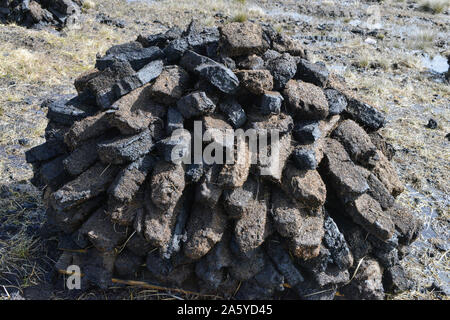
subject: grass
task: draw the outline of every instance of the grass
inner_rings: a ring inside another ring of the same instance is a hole
[[[374,50],[369,47],[368,49],[362,49],[359,54],[354,64],[357,67],[365,70],[370,69],[378,69],[387,70],[391,68],[392,62],[387,55]]]
[[[426,29],[421,29],[413,33],[407,40],[406,46],[411,49],[415,49],[424,50],[433,47],[434,40],[436,39],[437,35],[435,31],[434,30]]]
[[[442,13],[449,8],[449,1],[447,0],[424,0],[419,3],[419,9],[425,12],[428,12],[433,14],[437,14]]]
[[[84,0],[82,6],[82,7],[83,12],[86,12],[91,9],[95,9],[96,7],[96,3],[92,1],[88,0]]]
[[[248,20],[248,17],[246,13],[238,13],[240,14],[236,14],[232,19],[232,22],[244,22]]]
[[[25,208],[21,203],[35,203],[37,207],[41,207],[40,192],[26,190],[16,191],[4,185],[0,187],[2,193],[7,192],[12,195],[0,198],[0,216],[3,222],[0,231],[7,225],[16,227],[18,231],[5,238],[5,232],[2,233],[3,237],[0,241],[0,282],[4,286],[4,290],[8,292],[17,290],[21,291],[25,287],[38,284],[43,280],[46,272],[44,267],[47,263],[42,263],[46,258],[42,240],[30,235],[27,230],[31,227],[37,227],[41,222],[42,214],[37,215],[36,208]]]

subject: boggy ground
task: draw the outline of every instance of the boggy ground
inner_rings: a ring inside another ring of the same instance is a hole
[[[130,1],[106,0],[102,1],[85,1],[83,8],[84,14],[79,22],[58,33],[49,28],[39,31],[12,25],[0,25],[0,296],[5,299],[32,298],[130,299],[196,297],[188,294],[154,288],[136,289],[115,289],[82,293],[71,293],[63,290],[63,279],[51,270],[57,256],[55,239],[39,232],[39,226],[44,223],[45,213],[40,200],[40,191],[29,185],[32,169],[25,161],[23,152],[43,142],[46,110],[39,107],[44,100],[56,94],[76,93],[72,83],[76,76],[94,66],[96,54],[101,54],[112,45],[133,40],[141,33],[161,32],[172,26],[185,27],[193,17],[208,25],[248,19],[273,23],[277,31],[290,34],[303,40],[312,60],[323,60],[330,69],[344,76],[351,87],[362,97],[385,111],[388,115],[389,124],[382,131],[396,150],[395,165],[408,190],[399,198],[426,222],[424,231],[403,262],[410,277],[416,281],[414,290],[389,297],[393,299],[448,299],[450,289],[449,250],[449,196],[449,146],[450,88],[443,73],[448,68],[443,53],[449,50],[449,9],[447,1],[317,1],[220,0],[178,1],[173,0],[151,1]],[[431,117],[438,123],[434,130],[426,126]],[[56,277],[59,288],[46,284]],[[107,15],[113,23],[108,24],[100,23]]]

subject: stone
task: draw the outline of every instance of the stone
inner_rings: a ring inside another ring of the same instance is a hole
[[[395,197],[402,193],[404,189],[403,183],[400,180],[395,169],[386,157],[381,151],[376,151],[376,155],[375,157],[377,160],[374,167],[372,171],[376,176],[384,185],[391,194]]]
[[[207,168],[203,177],[200,182],[196,187],[196,194],[195,196],[196,202],[201,203],[211,208],[215,208],[223,191],[223,187],[219,186],[217,182],[219,174],[221,170],[221,165],[214,164]]]
[[[241,187],[229,189],[224,190],[223,195],[223,199],[225,212],[229,218],[236,219],[241,218],[243,214],[246,210],[256,199],[257,193],[259,188],[259,184],[256,180],[251,177],[249,177]]]
[[[290,80],[286,85],[286,87],[283,92],[283,96],[285,97],[287,106],[295,116],[301,119],[318,120],[326,118],[328,115],[328,103],[322,89],[312,84],[300,81]]]
[[[166,134],[170,135],[176,130],[185,128],[183,124],[184,120],[183,116],[177,109],[173,107],[169,107],[167,110]]]
[[[186,120],[187,119],[215,112],[216,106],[207,96],[205,92],[195,92],[187,95],[178,100],[177,105],[178,110],[183,116]]]
[[[202,164],[197,164],[193,163],[188,165],[186,171],[186,179],[188,183],[196,183],[200,181],[204,174],[204,165]]]
[[[65,135],[64,142],[69,146],[74,149],[86,141],[98,137],[104,133],[111,128],[109,121],[110,113],[102,112],[90,117],[85,118],[82,120],[75,123]]]
[[[146,65],[135,74],[132,75],[119,80],[113,87],[113,91],[118,98],[144,85],[157,78],[161,73],[163,69],[163,60],[157,60],[153,61]]]
[[[257,70],[264,69],[264,61],[261,57],[254,54],[242,58],[237,61],[237,67],[242,70]]]
[[[120,136],[106,142],[99,144],[97,149],[100,160],[104,163],[111,164],[123,164],[131,162],[148,153],[154,146],[150,131],[148,129],[136,135],[130,136]]]
[[[177,218],[180,212],[184,210],[184,205],[185,199],[180,195],[174,198],[174,202],[166,206],[167,209],[162,209],[160,203],[156,207],[154,199],[156,195],[155,192],[160,191],[151,184],[151,198],[150,200],[148,189],[146,193],[145,203],[146,215],[143,220],[144,232],[143,232],[145,239],[153,245],[159,248],[160,257],[166,258],[171,256],[173,250],[172,243],[174,233],[177,222]]]
[[[327,183],[329,183],[332,189],[336,191],[339,197],[339,199],[343,204],[348,202],[369,190],[369,186],[365,178],[351,160],[344,148],[339,142],[333,139],[327,138],[326,137],[324,147],[324,174],[327,178]]]
[[[320,62],[313,63],[309,61],[304,59],[300,59],[297,65],[297,69],[296,78],[306,82],[308,82],[320,87],[325,87],[328,79],[329,73],[324,63]]]
[[[235,160],[234,153],[233,154],[235,135],[231,126],[227,123],[224,117],[219,114],[211,114],[203,117],[202,126],[203,142],[208,143],[213,143],[218,146],[227,148],[227,152],[231,154],[229,157],[233,156]],[[245,158],[239,158],[242,160]]]
[[[435,129],[439,126],[438,125],[437,121],[431,118],[428,121],[427,125],[426,126],[427,128],[431,129]]]
[[[236,246],[236,245],[232,240],[230,247],[233,254],[232,264],[229,269],[229,274],[234,278],[240,281],[245,281],[250,279],[263,270],[267,262],[267,258],[264,252],[260,246],[246,256],[239,255],[239,252],[233,252],[233,245]]]
[[[278,33],[272,40],[272,48],[278,52],[283,53],[288,53],[293,56],[299,57],[306,58],[305,50],[299,39],[294,39],[291,37],[287,35]]]
[[[111,126],[118,129],[121,134],[128,135],[138,134],[146,129],[150,129],[152,137],[158,141],[159,135],[163,134],[162,130],[164,125],[162,120],[165,116],[167,112],[167,108],[151,100],[151,85],[147,84],[140,88],[134,90],[128,94],[122,97],[114,103],[111,107],[115,111],[110,111],[109,114],[108,120]]]
[[[324,235],[323,220],[323,214],[312,216],[303,216],[302,222],[300,228],[295,236],[289,239],[289,246],[294,255],[299,258],[306,260],[313,258],[319,255],[321,242]]]
[[[244,138],[238,138],[235,146],[234,155],[234,160],[232,164],[225,163],[218,177],[218,184],[226,188],[233,188],[240,187],[244,184],[248,177],[250,169],[251,161],[251,156],[250,151],[246,142]]]
[[[218,105],[220,111],[225,115],[227,122],[231,124],[235,129],[242,127],[245,123],[247,119],[246,113],[238,101],[232,98],[227,98]]]
[[[69,209],[63,211],[59,211],[55,213],[55,223],[61,231],[65,233],[70,234],[74,233],[89,217],[92,213],[100,207],[104,201],[104,196],[97,196],[80,204]]]
[[[63,164],[66,156],[62,155],[42,165],[40,169],[40,176],[41,180],[44,185],[49,186],[56,189],[62,186],[69,178]]]
[[[99,70],[102,71],[106,69],[112,65],[116,61],[127,61],[136,72],[152,61],[160,59],[164,57],[164,53],[156,46],[151,47],[136,49],[129,51],[124,51],[114,50],[117,52],[110,52],[102,58],[97,59],[95,67]]]
[[[166,105],[170,105],[174,104],[181,98],[184,93],[188,88],[189,84],[189,76],[187,72],[181,68],[177,66],[166,66],[163,70],[159,76],[151,86],[151,95],[156,102]]]
[[[175,39],[170,42],[163,50],[164,53],[169,63],[174,63],[178,61],[189,48],[189,46],[188,42],[185,38],[181,38],[179,39]]]
[[[239,22],[231,22],[219,28],[220,34],[220,48],[226,55],[232,57],[252,54],[261,52],[263,50],[264,46],[261,27],[257,24],[249,22],[237,23]]]
[[[394,232],[394,224],[386,213],[382,211],[381,206],[373,198],[366,194],[364,194],[348,204],[346,212],[350,215],[355,222],[361,226],[368,232],[383,241],[390,239]]]
[[[207,81],[213,86],[222,92],[227,94],[235,92],[239,85],[239,81],[235,74],[230,69],[219,63],[205,56],[203,56],[192,51],[187,50],[180,61],[180,65],[190,72],[196,74]]]
[[[235,72],[236,76],[237,76],[242,87],[243,87],[253,94],[260,95],[267,91],[272,90],[273,86],[273,78],[271,74],[268,70],[240,70]]]
[[[130,52],[134,51],[138,51],[142,49],[144,47],[143,46],[140,42],[136,41],[131,41],[122,44],[114,45],[108,49],[105,53],[106,56],[111,55],[116,55]]]
[[[283,90],[288,82],[294,77],[297,71],[297,67],[295,59],[290,55],[287,52],[275,58],[266,61],[266,67],[271,73],[273,77],[274,83],[274,90]]]
[[[303,283],[304,279],[303,275],[299,271],[291,260],[289,254],[283,247],[280,243],[273,241],[268,241],[266,245],[266,251],[268,256],[273,263],[280,274],[284,276],[286,282],[292,287]]]
[[[277,131],[280,136],[289,133],[293,129],[294,125],[292,117],[286,113],[282,113],[274,115],[263,116],[257,113],[249,113],[247,117],[247,128],[256,130],[256,134],[262,136],[271,135],[271,130]]]
[[[339,92],[339,91],[332,89],[325,89],[324,91],[329,107],[329,114],[332,115],[337,115],[342,113],[342,112],[346,110],[347,106],[347,101],[344,95]]]
[[[183,166],[178,164],[177,165],[162,161],[159,161],[155,166],[151,178],[151,182],[152,192],[151,199],[156,206],[162,210],[169,210],[176,204],[179,198],[180,198],[185,187],[185,174]]]
[[[290,134],[285,134],[279,139],[278,143],[274,143],[274,141],[270,141],[272,142],[266,146],[259,146],[259,154],[257,168],[257,172],[261,177],[266,178],[275,182],[279,183],[281,180],[283,171],[291,154],[292,150],[292,144],[291,146],[292,139]]]
[[[390,218],[394,224],[396,229],[399,234],[399,242],[403,244],[407,245],[411,243],[417,239],[419,235],[423,228],[423,222],[417,217],[409,210],[405,207],[398,204],[388,209],[387,214]]]
[[[372,173],[368,170],[362,167],[357,167],[365,178],[370,188],[367,193],[379,203],[383,210],[387,210],[394,205],[395,199],[389,192],[382,182]]]
[[[301,171],[296,168],[292,164],[288,163],[284,169],[282,180],[282,186],[286,193],[290,194],[293,198],[306,206],[310,208],[319,208],[324,204],[326,196],[326,187],[318,172],[314,170]]]
[[[386,122],[385,117],[383,113],[372,106],[366,103],[359,101],[355,99],[348,99],[348,103],[347,108],[345,112],[354,120],[368,130],[372,131],[377,130],[384,126]]]
[[[82,102],[78,96],[67,99],[66,97],[56,100],[49,100],[43,103],[43,107],[48,107],[47,118],[53,122],[68,126],[72,125],[75,122],[87,117],[95,114],[97,110],[96,106],[87,105]]]
[[[86,87],[95,97],[97,105],[103,109],[108,109],[114,102],[118,98],[115,93],[113,89],[115,83],[121,79],[131,76],[136,73],[135,72],[127,61],[119,61],[113,60],[110,66],[103,70],[95,77],[87,82]]]
[[[141,186],[144,182],[147,176],[155,164],[156,161],[152,155],[146,155],[131,163],[122,169],[120,171],[108,189],[108,194],[116,200],[121,203],[127,203],[131,201]]]
[[[316,157],[314,150],[299,148],[295,148],[297,149],[294,149],[291,156],[293,160],[293,162],[296,168],[300,170],[314,170],[316,169],[318,165]]]
[[[355,276],[350,284],[342,288],[341,291],[347,299],[370,300],[380,300],[384,299],[385,295],[384,290],[382,283],[382,272],[380,267],[377,261],[369,258],[362,261],[360,266],[359,271]]]
[[[117,172],[117,168],[113,166],[104,165],[98,162],[75,179],[69,182],[52,194],[50,201],[53,208],[57,210],[62,210],[69,209],[99,195],[104,192],[115,177]]]
[[[282,105],[284,100],[283,96],[279,93],[275,91],[265,91],[262,95],[259,102],[257,106],[258,111],[263,115],[280,114]]]
[[[42,144],[32,148],[25,152],[26,161],[29,163],[35,163],[49,160],[63,154],[67,153],[67,146],[61,141],[53,140],[48,140]]]
[[[400,293],[411,289],[412,285],[405,272],[404,268],[400,265],[396,265],[386,269],[383,274],[383,284],[386,291],[396,293]]]
[[[226,226],[226,219],[220,207],[216,207],[216,210],[210,210],[207,206],[197,203],[193,207],[187,226],[187,240],[183,248],[184,250],[184,254],[189,258],[196,260],[206,255],[213,247],[217,243],[221,240]]]
[[[326,214],[324,222],[324,232],[323,243],[325,247],[329,250],[331,259],[336,266],[341,270],[346,270],[353,266],[354,258],[344,236],[339,229],[337,225],[332,218]]]
[[[396,152],[393,146],[388,142],[385,139],[380,133],[375,131],[369,134],[371,140],[378,150],[380,150],[388,159],[390,161],[392,160]]]
[[[234,238],[239,250],[245,257],[264,242],[266,233],[267,209],[267,203],[263,201],[252,201],[245,209],[240,219],[236,223],[234,230]]]
[[[72,153],[63,161],[64,167],[69,174],[73,176],[77,176],[86,170],[98,160],[97,145],[99,141],[95,139],[91,141],[84,144],[78,148],[72,151]]]
[[[197,67],[195,70],[200,76],[208,81],[215,87],[222,92],[227,94],[231,94],[235,92],[239,85],[239,81],[237,77],[231,70],[220,64],[203,64]]]
[[[190,159],[191,149],[191,136],[190,131],[184,130],[181,132],[172,134],[172,135],[166,138],[161,140],[157,142],[157,147],[164,160],[175,164],[180,163],[184,160]]]
[[[80,245],[80,247],[85,248],[86,246],[82,239],[84,238],[90,242],[98,250],[103,252],[112,250],[126,240],[127,236],[126,228],[115,227],[113,224],[105,214],[103,208],[98,209],[100,210],[95,211],[92,215],[81,227],[76,233],[74,239],[76,243]]]
[[[323,135],[319,127],[319,121],[299,121],[295,123],[293,131],[293,136],[298,143],[303,144],[310,144],[315,142]]]
[[[139,35],[136,41],[142,46],[147,47],[157,46],[161,48],[163,48],[167,46],[170,42],[171,41],[180,38],[182,34],[182,30],[180,28],[174,27],[163,33],[152,34],[146,35]]]
[[[377,152],[377,148],[373,144],[370,138],[364,130],[355,122],[349,119],[340,123],[336,129],[332,132],[332,137],[336,139],[343,145],[353,162],[357,163],[370,168],[371,163]]]

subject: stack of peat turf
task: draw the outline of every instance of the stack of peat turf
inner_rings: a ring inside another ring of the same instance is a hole
[[[394,150],[377,131],[385,124],[384,115],[374,107],[357,99],[341,78],[329,72],[323,63],[309,61],[302,44],[297,40],[277,33],[270,27],[252,23],[230,23],[220,27],[204,28],[194,22],[184,31],[175,28],[161,34],[139,36],[136,41],[111,47],[104,56],[97,59],[96,68],[76,79],[77,97],[60,96],[47,102],[49,123],[45,134],[46,142],[28,151],[26,155],[35,170],[34,184],[44,187],[43,197],[47,206],[48,224],[59,233],[59,245],[64,251],[56,267],[62,271],[70,265],[79,265],[83,276],[82,289],[92,286],[108,287],[113,279],[137,280],[229,298],[248,299],[295,297],[306,299],[333,299],[337,291],[347,299],[383,299],[386,293],[407,290],[411,285],[399,263],[403,250],[417,237],[421,227],[419,220],[394,201],[404,189],[390,161]],[[229,132],[245,132],[229,139]],[[233,161],[224,161],[230,153]]]

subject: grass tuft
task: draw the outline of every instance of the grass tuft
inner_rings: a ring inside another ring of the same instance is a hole
[[[91,9],[95,9],[97,4],[92,1],[88,0],[84,0],[82,6],[82,10],[85,12]]]
[[[442,13],[447,9],[449,5],[449,1],[447,0],[424,0],[420,2],[419,7],[420,11],[428,12],[433,14],[437,14]]]
[[[232,22],[242,22],[240,23],[247,21],[248,19],[248,17],[246,13],[239,13],[237,14],[232,18]]]

